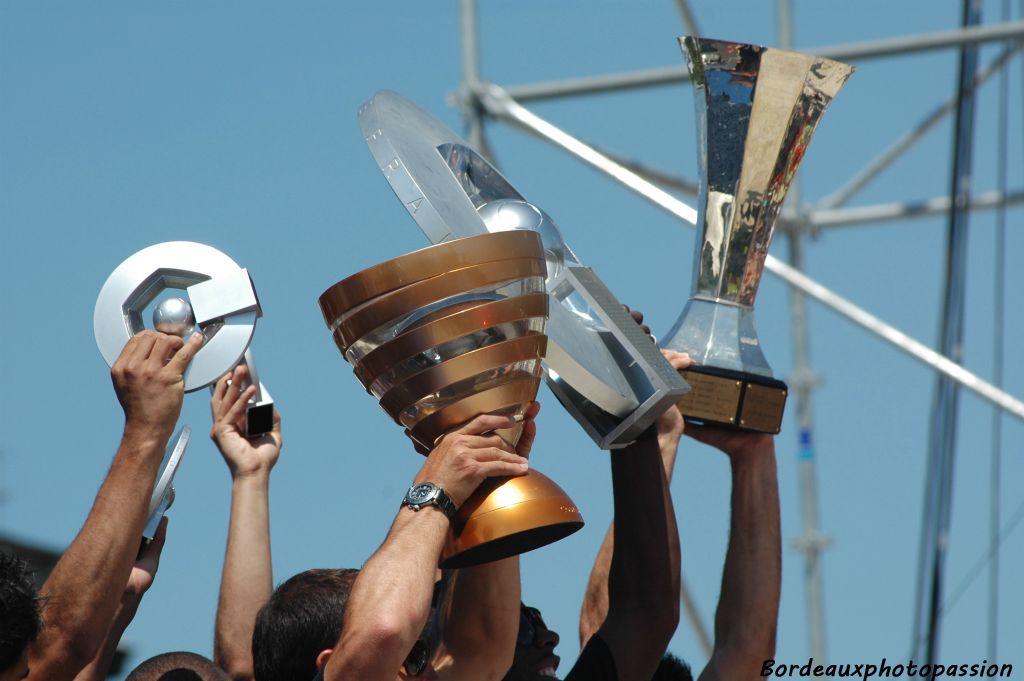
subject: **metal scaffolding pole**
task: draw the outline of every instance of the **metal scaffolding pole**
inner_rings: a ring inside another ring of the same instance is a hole
[[[803,292],[916,359],[960,384],[1019,419],[1024,420],[1024,402],[998,388],[946,357],[907,335],[769,254],[765,260],[765,268],[792,286],[800,288]],[[487,114],[528,131],[568,152],[628,187],[644,198],[691,225],[696,224],[696,211],[682,201],[528,110],[513,100],[499,85],[482,84],[478,96]]]
[[[954,96],[931,112],[912,130],[901,137],[887,150],[870,163],[843,187],[822,199],[817,205],[822,209],[832,209],[843,205],[873,179],[902,155],[955,108],[958,99]],[[1014,55],[1024,48],[1024,44],[1016,44],[1005,49],[990,65],[985,68],[969,86],[971,93],[996,74],[1001,71]]]
[[[949,196],[945,195],[918,202],[892,203],[880,204],[852,208],[825,210],[812,210],[808,215],[812,229],[833,228],[901,219],[929,217],[949,213],[951,202]],[[1003,208],[1024,203],[1024,190],[1018,190],[1004,195],[1001,191],[994,191],[978,194],[970,198],[967,205],[972,211]]]
[[[941,609],[951,512],[959,395],[959,385],[940,375],[936,383],[929,434],[929,464],[927,473],[912,648],[917,659],[924,657],[926,664],[935,665],[941,642]],[[960,55],[956,119],[950,191],[951,202],[947,240],[947,260],[939,345],[941,352],[957,360],[962,354],[965,303],[967,234],[969,222],[969,200],[973,143],[974,95],[968,88],[977,71],[979,49],[975,46],[964,46]],[[963,0],[962,25],[973,26],[981,22],[981,0]]]
[[[460,25],[463,73],[462,74],[463,84],[457,100],[462,111],[469,141],[479,152],[489,159],[493,157],[484,133],[484,118],[479,103],[476,99],[475,92],[479,85],[479,59],[477,5],[476,0],[460,0]]]
[[[817,470],[813,433],[813,392],[819,382],[810,365],[810,342],[807,323],[806,296],[798,287],[790,287],[790,298],[793,368],[789,383],[794,395],[798,426],[798,472],[800,484],[801,533],[793,542],[793,547],[803,555],[805,602],[807,619],[809,650],[816,663],[825,665],[827,652],[821,555],[828,545],[828,539],[819,527]],[[778,0],[779,45],[784,49],[792,49],[793,39],[792,0]],[[803,250],[804,230],[796,227],[787,232],[787,239],[790,265],[797,270],[803,270]],[[796,225],[805,217],[802,205],[799,178],[794,178],[790,185],[786,211]]]
[[[834,46],[812,48],[802,51],[842,61],[864,60],[996,41],[1024,39],[1024,20],[1010,23],[964,29]],[[506,87],[508,94],[520,102],[561,97],[595,94],[605,92],[668,85],[689,80],[688,70],[680,65],[585,77]]]

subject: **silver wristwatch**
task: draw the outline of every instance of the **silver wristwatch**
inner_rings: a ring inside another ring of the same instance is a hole
[[[438,486],[429,482],[412,485],[405,495],[402,504],[416,511],[425,506],[435,505],[447,516],[450,521],[454,520],[457,510],[449,496]]]

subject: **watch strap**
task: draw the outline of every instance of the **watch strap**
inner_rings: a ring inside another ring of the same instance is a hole
[[[434,496],[430,499],[421,503],[412,501],[409,497],[409,492],[403,500],[403,505],[415,510],[425,506],[435,505],[443,512],[450,521],[454,522],[457,509],[454,503],[444,490],[439,486],[432,483],[428,483],[434,488],[435,492]],[[410,489],[410,493],[418,485],[413,485]]]

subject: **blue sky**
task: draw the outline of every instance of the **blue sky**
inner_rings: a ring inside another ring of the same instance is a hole
[[[285,447],[271,483],[275,581],[314,566],[358,566],[376,549],[420,460],[343,364],[315,304],[326,287],[360,269],[427,244],[373,163],[359,132],[356,109],[378,89],[396,89],[458,130],[460,117],[446,102],[460,78],[457,3],[50,3],[8,2],[0,6],[0,273],[5,329],[1,353],[0,530],[54,547],[66,546],[80,526],[117,444],[122,418],[92,334],[93,304],[105,277],[128,255],[155,242],[184,239],[211,243],[251,270],[264,308],[252,349],[284,417]],[[905,657],[909,648],[932,376],[929,370],[816,303],[809,303],[812,366],[823,382],[813,397],[822,529],[834,540],[823,560],[829,658],[843,663]],[[693,237],[688,227],[564,155],[517,131],[491,124],[491,140],[504,173],[523,194],[553,216],[579,258],[597,272],[622,301],[644,310],[658,335],[672,326],[689,293]],[[481,2],[481,76],[506,85],[684,63],[674,39],[685,31],[671,1],[501,2]],[[204,434],[210,425],[206,391],[188,395],[181,419],[197,432],[177,479],[177,495],[160,575],[124,640],[138,660],[170,649],[209,653],[231,487],[226,468]],[[826,230],[805,244],[808,274],[930,346],[936,337],[943,271],[944,217]],[[955,54],[945,51],[861,62],[822,120],[802,169],[802,198],[811,204],[839,186],[955,91]],[[525,596],[562,635],[562,658],[573,659],[577,617],[587,573],[612,511],[607,459],[545,389],[533,464],[570,492],[589,522],[583,532],[523,558]],[[624,155],[693,179],[696,165],[690,85],[531,104],[533,110],[566,130]],[[708,624],[714,612],[727,536],[729,476],[724,455],[684,440],[672,487],[683,541],[684,575]],[[802,49],[956,28],[960,3],[812,2],[795,2],[795,46]],[[961,400],[947,593],[960,583],[986,549],[992,409],[967,392]],[[784,576],[777,658],[801,663],[809,655],[801,558],[789,545],[800,532],[797,431],[792,404],[778,442],[784,549]],[[992,371],[994,217],[981,212],[971,221],[964,365],[988,378]],[[951,123],[947,120],[852,201],[853,205],[932,198],[948,191]],[[705,36],[777,45],[774,2],[691,3]],[[986,656],[986,577],[974,581],[945,619],[941,660],[974,663]],[[1024,532],[1016,531],[1003,544],[999,660],[1024,664],[1014,647],[1024,634],[1024,587],[1013,576],[1024,566]],[[777,376],[787,378],[792,366],[787,287],[767,275],[757,302],[759,334]],[[995,80],[978,95],[974,189],[995,189],[997,93]],[[1003,518],[1021,506],[1023,424],[1004,420]],[[1010,188],[1022,186],[1020,61],[1011,70]],[[1013,293],[1024,288],[1024,273],[1011,261],[1004,286],[1009,295],[1005,337],[1011,354],[1024,327]],[[692,631],[682,622],[670,648],[700,666],[704,660]],[[1020,208],[1008,212],[1008,255],[1024,249]],[[1005,380],[1011,394],[1024,395],[1024,367],[1009,355]],[[996,21],[1001,4],[987,1],[985,21]],[[777,238],[771,252],[786,260],[786,238]],[[986,46],[983,64],[1000,49]]]

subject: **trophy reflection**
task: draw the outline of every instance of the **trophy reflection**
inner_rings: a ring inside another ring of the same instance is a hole
[[[324,318],[343,357],[352,365],[357,379],[406,433],[419,453],[428,454],[443,436],[484,412],[515,417],[516,426],[495,432],[515,446],[523,430],[522,418],[539,387],[547,341],[544,330],[548,312],[545,258],[541,240],[535,232],[515,231],[469,237],[422,249],[359,272],[333,285],[318,299]],[[584,522],[574,503],[558,485],[531,467],[526,476],[489,479],[460,507],[442,554],[442,567],[455,568],[489,562],[528,551],[563,538],[581,528]]]
[[[679,39],[694,83],[701,183],[691,297],[663,343],[669,349],[688,352],[697,364],[681,373],[693,389],[677,403],[684,416],[690,421],[770,433],[779,433],[787,394],[786,384],[774,378],[757,338],[753,306],[775,224],[786,193],[823,111],[852,72],[852,67],[828,59],[753,45],[687,37]]]

